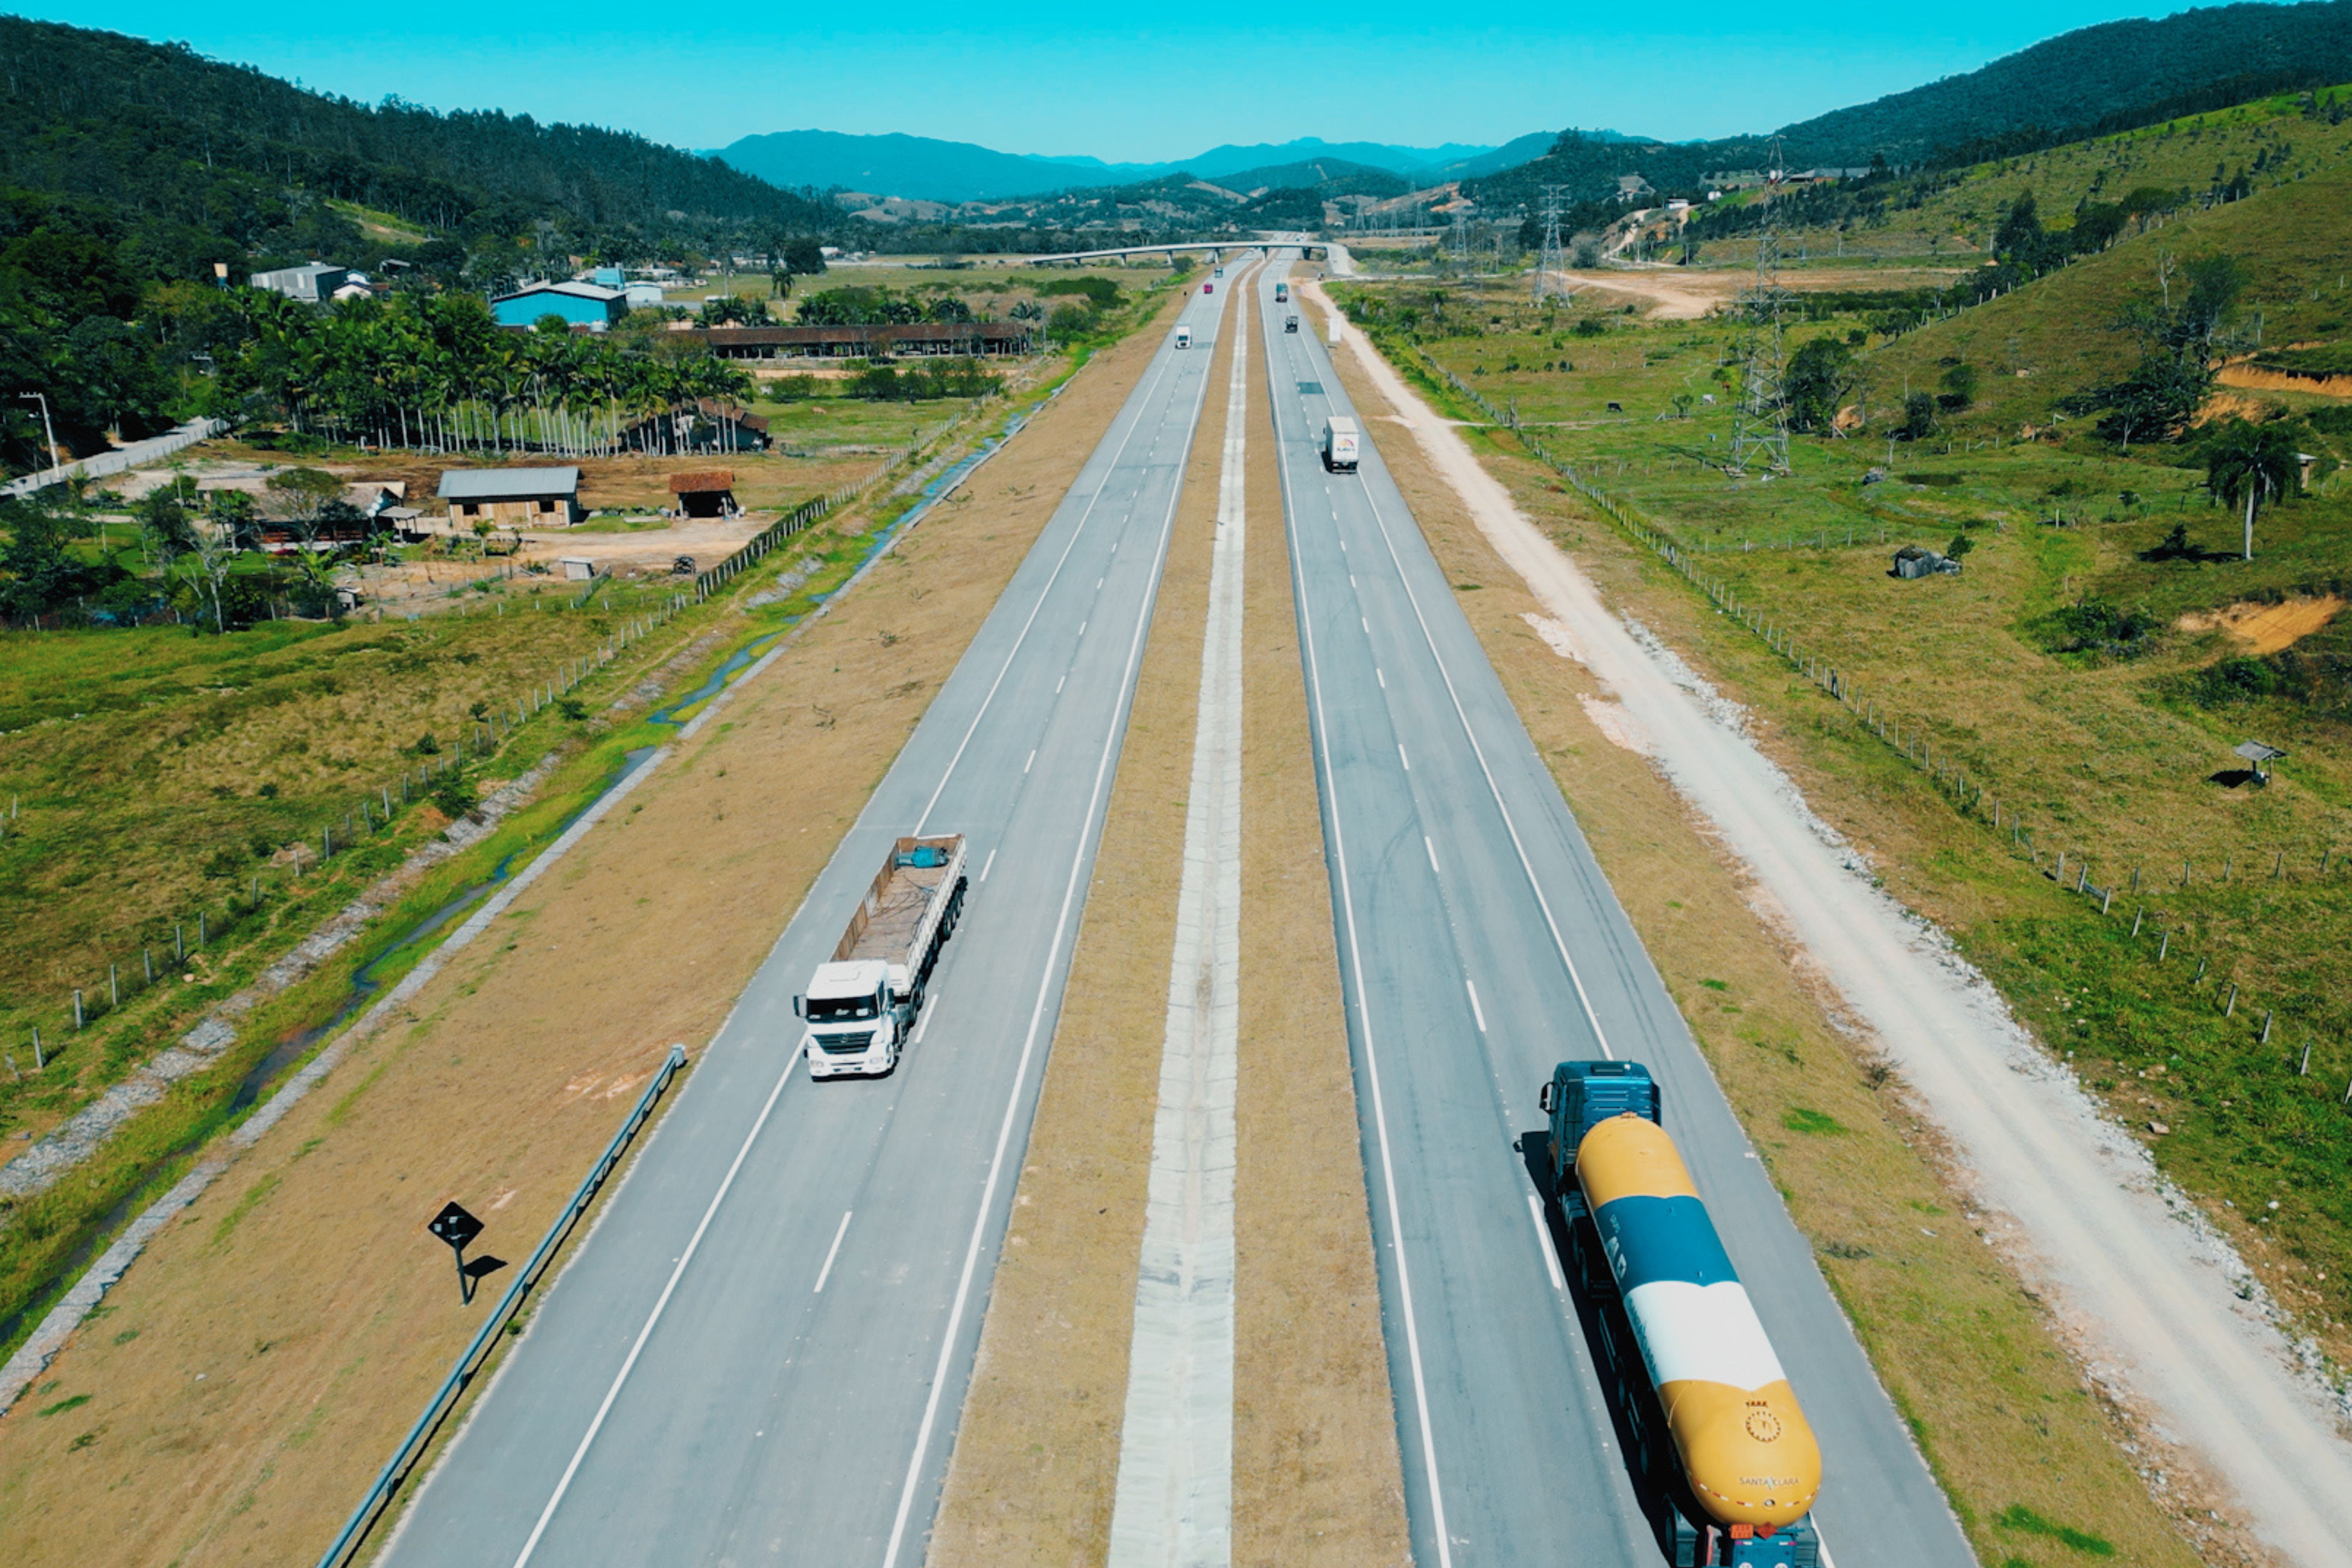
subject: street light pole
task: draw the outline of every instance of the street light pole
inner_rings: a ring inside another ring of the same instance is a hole
[[[43,470],[45,475],[58,472],[56,447],[49,412],[44,395],[38,392],[25,392],[17,395],[19,398],[38,401],[41,408],[45,438],[45,455],[47,460]]]

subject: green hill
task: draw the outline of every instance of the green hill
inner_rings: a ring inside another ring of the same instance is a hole
[[[2288,5],[2241,5],[2190,11],[2156,21],[2125,20],[2063,34],[1968,73],[1780,128],[1788,167],[1865,167],[1881,159],[1893,167],[1975,163],[1994,151],[2024,151],[2282,91],[2352,79],[2352,0]],[[1578,200],[1606,196],[1621,174],[1640,174],[1661,192],[1689,191],[1714,172],[1761,169],[1769,158],[1771,136],[1759,134],[1680,143],[1610,142],[1569,131],[1545,156],[1475,182],[1475,195],[1488,210],[1535,204],[1544,184],[1566,184]]]
[[[45,395],[60,444],[88,452],[111,429],[133,437],[166,426],[193,409],[192,392],[225,336],[247,331],[214,287],[216,266],[239,281],[251,271],[314,258],[377,271],[388,258],[420,286],[495,290],[520,274],[569,274],[574,255],[615,261],[742,251],[774,254],[786,239],[845,226],[832,208],[724,166],[626,133],[486,112],[439,114],[392,101],[373,108],[308,91],[250,68],[207,60],[186,48],[58,25],[0,18],[0,384]],[[41,464],[41,425],[33,402],[12,397],[0,406],[0,452],[12,472]]]
[[[2138,340],[2124,321],[2130,307],[2168,303],[2165,268],[2172,267],[2171,299],[2176,301],[2188,285],[2179,269],[2207,257],[2236,259],[2245,278],[2230,327],[2265,346],[2342,344],[2352,338],[2352,250],[2347,244],[2347,214],[2352,212],[2352,163],[2339,159],[2331,168],[2210,210],[2183,214],[1998,299],[1896,339],[1869,356],[1867,404],[1873,420],[1895,418],[1905,388],[1932,386],[1953,365],[1965,363],[1979,369],[1977,399],[1957,422],[1977,431],[2013,434],[2023,426],[2048,426],[2068,398],[2122,376],[2139,356]]]

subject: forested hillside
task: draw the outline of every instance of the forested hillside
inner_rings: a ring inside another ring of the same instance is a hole
[[[250,68],[208,60],[184,47],[58,25],[0,18],[0,382],[46,396],[59,443],[88,451],[111,428],[137,437],[194,412],[198,370],[249,325],[214,285],[216,263],[238,281],[254,269],[317,258],[373,270],[393,258],[418,286],[493,290],[520,275],[570,272],[574,256],[615,262],[735,249],[776,252],[787,238],[842,228],[842,216],[824,203],[635,135],[488,112],[441,114],[393,102],[373,108],[318,95]],[[37,405],[12,396],[0,409],[0,452],[12,470],[40,462]]]
[[[2240,5],[2191,11],[2157,21],[2123,20],[2053,37],[1977,70],[1784,127],[1779,132],[1789,168],[1949,165],[2024,152],[2222,107],[2270,93],[2320,88],[2352,79],[2352,0],[2313,0],[2293,5]],[[1543,184],[1562,184],[1580,200],[1609,195],[1619,174],[1638,173],[1661,192],[1689,190],[1715,172],[1760,169],[1770,155],[1770,137],[1761,134],[1681,143],[1610,142],[1568,131],[1546,156],[1479,180],[1475,194],[1488,211],[1534,204]]]

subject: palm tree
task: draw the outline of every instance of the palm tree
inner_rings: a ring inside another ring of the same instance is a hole
[[[2251,561],[2253,555],[2253,530],[2257,509],[2267,500],[2300,493],[2302,465],[2290,432],[2282,425],[2258,426],[2237,420],[2214,441],[2208,453],[2208,489],[2228,504],[2243,504],[2243,559]]]

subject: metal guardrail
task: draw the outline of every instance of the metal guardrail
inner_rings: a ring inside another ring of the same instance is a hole
[[[560,1248],[688,1058],[683,1046],[675,1044],[614,1136],[426,1406],[318,1563],[318,1568],[339,1568],[352,1560],[420,1461],[467,1387],[488,1362],[499,1337],[546,1271]]]

